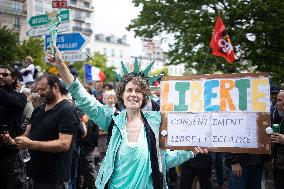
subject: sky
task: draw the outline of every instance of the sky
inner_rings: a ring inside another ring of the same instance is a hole
[[[126,34],[127,36],[127,42],[131,47],[131,55],[136,56],[141,55],[142,51],[142,46],[140,38],[134,38],[134,31],[127,31],[125,28],[130,24],[131,20],[137,17],[139,13],[140,9],[134,6],[131,0],[93,0],[94,10],[94,29],[95,33],[102,33],[108,35],[112,34],[117,37],[121,37]]]

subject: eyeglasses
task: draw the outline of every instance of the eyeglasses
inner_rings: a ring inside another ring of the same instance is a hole
[[[9,73],[0,73],[0,75],[2,75],[3,77],[7,77],[11,74]]]

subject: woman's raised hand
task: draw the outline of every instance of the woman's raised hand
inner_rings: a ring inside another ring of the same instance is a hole
[[[62,54],[59,50],[57,46],[53,45],[54,50],[55,52],[55,56],[53,55],[52,54],[50,50],[50,46],[46,52],[47,58],[51,65],[55,66],[56,67],[57,67],[63,64],[62,55]]]
[[[62,54],[57,47],[53,45],[54,50],[55,52],[55,56],[51,54],[50,47],[46,52],[47,58],[51,65],[55,66],[57,69],[60,75],[60,76],[65,83],[65,84],[70,85],[72,84],[74,80],[74,76],[71,73],[67,66],[63,63]]]

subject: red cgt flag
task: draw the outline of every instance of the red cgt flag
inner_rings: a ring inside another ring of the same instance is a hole
[[[211,47],[213,51],[213,55],[220,56],[224,58],[230,63],[232,63],[235,59],[235,54],[229,37],[225,29],[225,27],[220,16],[218,16],[217,19],[214,30],[214,32],[211,39],[210,46]]]

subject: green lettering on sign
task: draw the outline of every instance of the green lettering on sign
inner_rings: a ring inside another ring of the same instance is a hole
[[[184,82],[176,82],[175,86],[175,90],[179,92],[179,103],[178,105],[174,105],[174,111],[187,111],[188,109],[188,105],[185,104],[185,94],[188,89],[189,91],[190,85],[190,83]]]
[[[31,27],[46,25],[48,22],[48,18],[47,14],[43,14],[43,15],[34,16],[29,19],[29,23]],[[60,10],[60,15],[59,15],[61,19],[61,22],[64,22],[69,21],[69,10],[62,10],[61,12]]]

